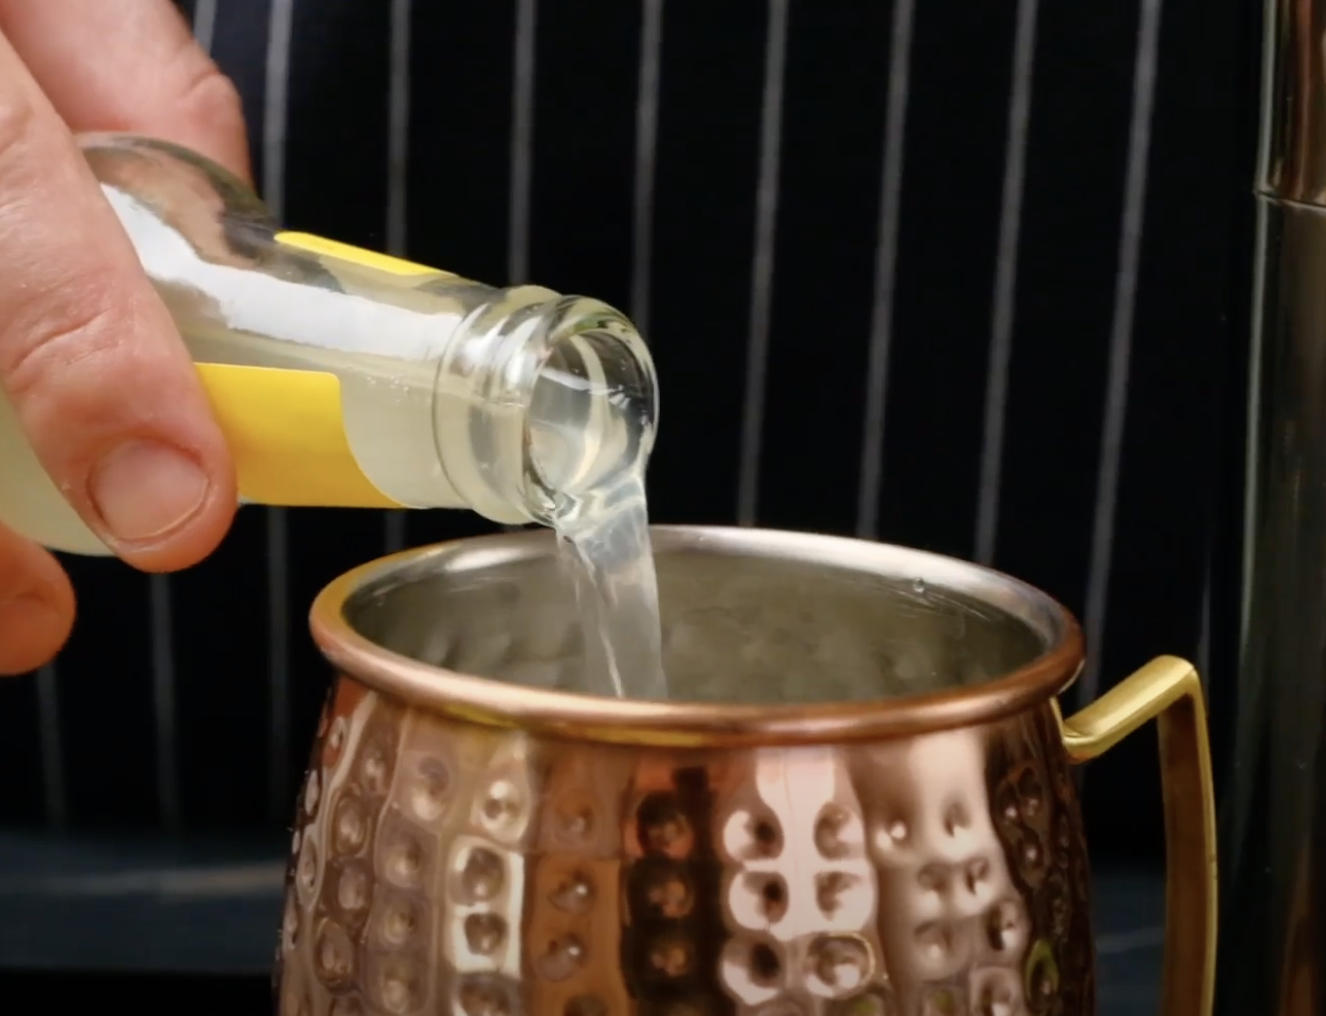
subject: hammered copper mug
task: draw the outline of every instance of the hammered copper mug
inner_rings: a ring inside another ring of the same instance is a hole
[[[278,967],[277,1004],[282,1016],[450,1015],[464,1016],[1006,1016],[1094,1012],[1093,947],[1087,858],[1071,766],[1097,756],[1152,718],[1159,721],[1169,858],[1163,1007],[1170,1016],[1206,1016],[1211,1007],[1215,928],[1214,811],[1202,689],[1192,666],[1173,657],[1156,660],[1066,721],[1055,702],[1083,663],[1082,637],[1074,619],[1046,595],[1016,580],[966,563],[913,550],[824,536],[742,529],[658,528],[655,537],[672,702],[608,700],[570,693],[582,650],[575,603],[549,533],[515,533],[408,552],[359,568],[329,585],[312,608],[312,635],[339,675],[321,723],[295,823]]]

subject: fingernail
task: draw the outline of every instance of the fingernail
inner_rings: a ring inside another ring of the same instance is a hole
[[[207,495],[210,480],[193,459],[168,446],[153,441],[131,441],[111,451],[94,467],[89,484],[89,495],[113,539],[126,543],[143,542],[162,536],[186,522],[199,509]]]

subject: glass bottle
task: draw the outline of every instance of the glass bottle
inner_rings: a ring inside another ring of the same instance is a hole
[[[79,138],[87,159],[191,353],[234,454],[242,502],[286,506],[469,508],[499,523],[554,523],[560,512],[628,470],[642,470],[655,438],[658,387],[648,350],[627,318],[599,301],[528,286],[498,288],[306,234],[282,232],[250,187],[198,154],[149,138],[101,134]],[[0,392],[0,522],[53,549],[98,555],[109,551],[64,501],[23,437],[11,407]]]

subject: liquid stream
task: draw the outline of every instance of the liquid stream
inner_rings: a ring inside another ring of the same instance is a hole
[[[577,335],[557,345],[543,365],[528,411],[530,450],[546,489],[558,492],[551,520],[559,545],[561,562],[574,588],[582,630],[583,663],[573,687],[578,692],[631,699],[664,700],[669,698],[663,663],[657,580],[650,537],[644,471],[657,422],[653,403],[630,373],[610,368],[609,361],[624,354],[617,343],[594,343],[592,335]]]
[[[611,487],[581,500],[557,522],[556,529],[563,565],[573,580],[583,632],[584,666],[578,691],[620,698],[665,700],[669,692],[662,662],[662,644],[657,579],[650,538],[643,474],[631,469]]]

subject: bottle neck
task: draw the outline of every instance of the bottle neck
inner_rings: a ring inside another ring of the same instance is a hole
[[[655,440],[658,406],[657,382],[652,360],[640,336],[624,316],[599,301],[581,297],[562,297],[534,286],[507,289],[469,315],[439,360],[435,397],[435,429],[439,459],[452,484],[475,510],[493,520],[512,523],[533,521],[551,526],[591,494],[614,484],[623,474],[643,472]]]
[[[87,135],[79,138],[86,156],[195,359],[201,363],[336,375],[340,389],[336,409],[356,469],[388,501],[419,507],[468,507],[497,522],[552,524],[619,477],[643,470],[654,441],[658,395],[653,363],[636,330],[622,315],[600,302],[530,286],[500,289],[308,235],[280,233],[259,200],[238,180],[200,156],[166,143],[120,135]]]

